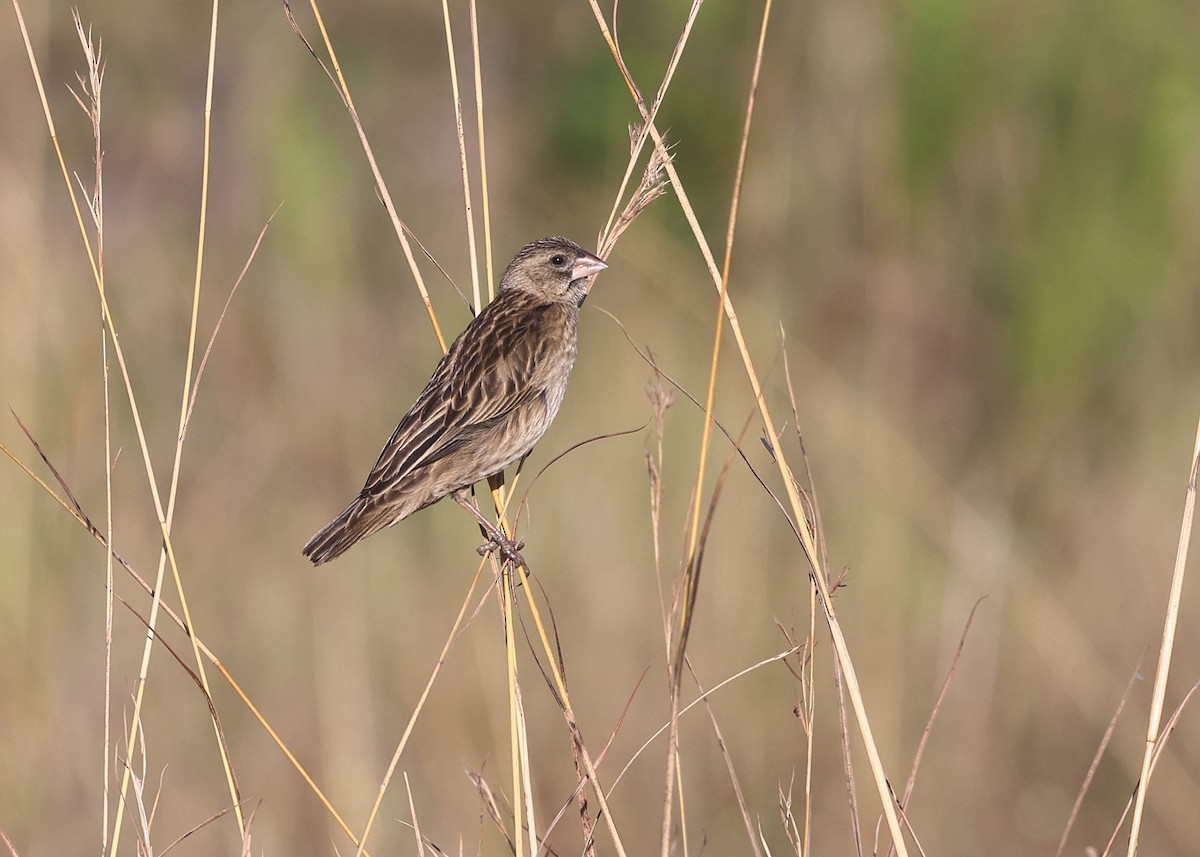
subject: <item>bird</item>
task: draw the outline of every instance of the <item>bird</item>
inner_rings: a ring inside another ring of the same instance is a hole
[[[605,261],[564,237],[546,237],[524,245],[503,273],[495,299],[481,311],[449,347],[425,386],[385,444],[360,491],[347,508],[307,543],[302,552],[316,567],[339,556],[361,540],[449,496],[470,513],[490,539],[478,551],[499,551],[502,557],[523,566],[519,544],[511,541],[468,500],[469,490],[477,481],[498,475],[515,462],[523,462],[557,415],[576,359],[578,315],[596,275],[608,267]]]

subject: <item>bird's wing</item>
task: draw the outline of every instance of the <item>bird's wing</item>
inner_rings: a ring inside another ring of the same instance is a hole
[[[376,494],[417,470],[451,454],[542,392],[533,381],[543,350],[539,333],[541,318],[539,313],[488,313],[492,308],[503,309],[494,302],[453,344],[435,370],[429,382],[384,447],[363,488],[362,494]]]

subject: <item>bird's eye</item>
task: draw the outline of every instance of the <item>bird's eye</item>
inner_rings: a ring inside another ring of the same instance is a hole
[[[566,256],[561,254],[555,254],[550,259],[551,265],[557,268],[561,268],[565,266],[567,262]]]

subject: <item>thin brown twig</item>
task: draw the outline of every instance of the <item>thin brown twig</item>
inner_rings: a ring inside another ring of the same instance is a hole
[[[596,765],[602,765],[624,721],[630,710],[635,697],[650,670],[648,665],[639,677],[612,729],[606,742],[597,755]],[[547,828],[545,837],[549,837],[550,833],[557,825],[571,805],[572,801],[581,801],[581,815],[586,805],[586,797],[583,793],[586,785],[586,773],[582,771],[582,759],[579,758],[577,776],[580,778],[570,796],[565,800]],[[594,823],[589,812],[583,819],[586,828],[589,823],[593,829]],[[594,839],[589,839],[591,849],[594,853]]]
[[[65,494],[72,498],[70,502],[62,498],[5,445],[0,442],[0,451],[20,468],[87,531],[113,558],[152,599],[156,591],[120,553],[112,549],[103,532],[96,527],[74,498],[73,494],[52,463],[43,454],[43,460],[55,475]],[[238,683],[202,639],[197,636],[196,641],[205,657],[217,668],[254,717],[268,734],[340,827],[357,846],[356,837],[321,789]],[[186,630],[185,621],[164,601],[154,600],[168,616],[180,630]],[[116,599],[128,609],[133,607],[117,595]],[[31,437],[31,442],[38,448],[36,441]]]
[[[300,28],[292,12],[288,0],[284,0],[285,15],[293,31],[316,60],[335,87],[347,110],[358,135],[376,184],[376,189],[388,213],[413,277],[442,352],[446,351],[447,345],[422,276],[411,248],[408,237],[412,232],[399,216],[376,160],[342,72],[318,6],[315,0],[309,1],[334,69],[331,73]]]
[[[915,753],[911,770],[899,803],[901,808],[908,809],[918,773],[934,724],[941,709],[957,669],[976,612],[986,595],[977,600],[970,613],[964,627],[947,673],[922,734]],[[894,852],[889,848],[889,857]]]
[[[828,569],[827,545],[814,474],[800,428],[800,416],[786,348],[786,338],[781,325],[780,336],[780,349],[783,360],[785,381],[792,418],[805,476],[809,488],[807,493],[802,485],[795,486],[811,511],[816,545],[820,554],[821,568]],[[806,736],[806,755],[803,853],[809,853],[810,847],[812,808],[812,786],[815,731],[812,727],[816,712],[815,687],[815,660],[810,658],[808,664],[808,719],[810,726]],[[809,581],[809,640],[815,639],[819,594],[815,581]],[[857,852],[861,856],[861,834],[856,795],[850,799]],[[844,698],[840,698],[840,716],[843,736],[848,735],[845,725]],[[842,760],[852,778],[852,765],[847,757]],[[843,751],[849,748],[843,737]]]
[[[721,274],[721,285],[716,306],[716,318],[700,448],[691,512],[688,563],[690,568],[696,555],[700,513],[708,452],[711,440],[717,377],[724,327],[724,302],[728,295],[731,264],[749,140],[772,1],[766,0],[749,92],[729,209],[724,258]],[[689,604],[681,618],[681,623],[688,621]],[[677,673],[682,665],[676,664]],[[653,120],[648,118],[647,125]]]
[[[1132,672],[1123,692],[1090,764],[1070,812],[1054,856],[1061,857],[1064,851],[1067,840],[1072,829],[1095,774],[1113,736],[1119,719],[1141,672],[1141,664],[1140,660]]]
[[[164,849],[161,853],[162,857],[169,853],[173,848],[211,824],[228,814],[232,811],[233,807],[225,807],[212,814],[208,818],[194,826],[179,836]],[[247,829],[245,837],[248,841],[250,834],[250,823],[253,813],[247,820]]]
[[[665,96],[689,38],[703,0],[693,0],[681,34],[677,40],[666,70],[653,103],[649,108],[642,102],[645,119],[632,135],[631,154],[606,225],[601,234],[603,239],[598,243],[603,247],[607,242],[613,242],[623,229],[619,226],[624,217],[618,217],[614,224],[614,216],[631,178],[633,169],[648,137],[648,132]],[[616,6],[614,3],[611,46],[615,59],[624,77],[631,79],[616,37]],[[592,1],[593,13],[603,22],[598,6]],[[656,152],[660,157],[670,159],[664,146]],[[656,153],[651,153],[650,164],[654,165]],[[637,198],[638,192],[634,191],[633,198]],[[652,171],[648,165],[647,175]]]
[[[616,323],[629,344],[641,359],[694,405],[699,409],[703,410],[703,405],[696,396],[689,391],[669,373],[662,369],[653,356],[644,351],[636,344],[621,320],[603,307],[597,308]],[[750,461],[744,450],[739,448],[738,452],[743,462],[760,486],[774,502],[789,525],[797,541],[802,541],[800,531],[791,517],[782,501]],[[733,435],[720,420],[714,420],[714,424],[731,444],[737,445]]]
[[[588,437],[572,444],[553,456],[547,463],[543,465],[529,481],[517,505],[517,510],[514,516],[513,530],[519,524],[522,513],[528,508],[528,497],[537,481],[553,466],[572,453],[581,448],[600,441],[629,436],[638,433],[647,427],[648,423],[630,429],[616,430]]]
[[[225,741],[225,734],[221,720],[212,697],[197,671],[193,669],[165,639],[159,636],[158,641],[186,673],[199,690],[209,712],[210,717],[215,724],[221,739]],[[122,597],[116,596],[121,603],[146,627],[147,631],[151,630],[149,621]],[[234,807],[227,807],[221,814],[230,811]]]
[[[671,656],[672,678],[676,694],[680,684],[698,591],[703,561],[716,511],[734,457],[740,449],[742,440],[753,418],[753,412],[748,416],[737,439],[733,442],[715,482],[701,530],[695,544],[695,552],[688,560],[688,571],[682,583],[682,596],[680,600],[680,622],[677,639]]]
[[[833,661],[838,714],[840,747],[841,745],[843,770],[847,792],[851,818],[851,824],[857,857],[863,857],[863,847],[861,813],[857,797],[857,790],[850,733],[845,696],[845,680],[840,664],[836,658]],[[807,843],[810,832],[807,817],[806,819],[805,838]],[[806,802],[811,798],[806,793]]]
[[[785,660],[797,652],[798,648],[792,648],[761,660],[729,676],[680,709],[679,716],[683,716],[696,706],[701,704],[704,698],[710,697],[730,684],[761,668],[773,663]],[[670,729],[670,722],[668,721],[655,730],[639,747],[626,762],[610,786],[610,792],[615,791],[617,786],[643,752],[658,738]]]
[[[190,401],[196,381],[192,377],[196,348],[203,265],[205,256],[211,151],[211,120],[216,59],[217,29],[219,14],[219,0],[212,0],[203,119],[202,161],[197,243],[192,302],[187,343],[187,354],[182,389],[178,433],[175,445],[165,518],[159,512],[164,544],[159,559],[160,568],[173,551],[170,540],[181,471],[184,437]],[[246,824],[242,813],[240,796],[229,750],[218,719],[213,708],[211,720],[239,834],[243,840],[246,835]],[[195,639],[195,627],[178,563],[172,560],[170,566],[190,642],[197,673],[206,694],[211,701],[211,692],[204,660]],[[117,854],[117,832],[115,828],[112,856]],[[152,625],[147,638],[147,652],[154,633]],[[118,812],[116,827],[121,819]],[[159,502],[156,489],[156,507]]]
[[[778,804],[785,833],[797,854],[797,857],[803,857],[808,853],[803,844],[804,840],[796,821],[792,806],[792,792],[794,787],[795,773],[793,769],[787,792],[784,792],[782,785],[777,786],[778,798]]]
[[[800,429],[800,416],[793,382],[791,374],[784,333],[781,326],[780,337],[780,350],[783,362],[785,381],[795,433],[808,490],[806,492],[803,485],[797,484],[797,488],[807,502],[812,514],[812,524],[815,531],[815,540],[820,552],[822,568],[828,568],[827,542],[824,533],[823,521],[817,496],[815,478],[802,433]]]
[[[919,768],[935,722],[955,674],[972,624],[977,610],[986,597],[977,600],[970,611],[948,670],[923,732],[914,756],[913,764],[902,795],[897,803],[903,813],[907,813]],[[887,854],[890,857],[894,854],[894,850],[890,845]]]
[[[560,646],[556,657],[550,646],[534,601],[527,587],[529,570],[522,557],[517,565],[538,632],[550,663],[550,673],[538,658],[526,629],[525,634],[536,663],[565,717],[570,737],[572,754],[581,777],[587,772],[604,813],[605,801],[598,781],[594,779],[594,771],[567,696],[565,669]],[[477,515],[477,521],[487,537],[495,540],[508,537],[513,528],[507,523],[507,509],[513,494],[505,501],[500,484],[492,486],[499,522],[498,526],[489,522],[475,506],[463,506]],[[606,434],[579,441],[556,456],[539,470],[522,496],[514,521],[515,527],[530,490],[544,472],[562,458],[580,447],[594,441],[635,433],[643,427]],[[581,789],[577,794],[584,828],[585,853],[591,854],[594,850],[593,827],[586,799]],[[516,679],[515,651],[508,653],[510,688],[510,709],[515,719],[519,711],[519,686]],[[506,595],[511,583],[505,587],[506,597],[501,606],[507,639],[511,638],[513,603]],[[515,778],[521,769],[522,745],[514,743],[514,790],[520,791],[521,782]],[[518,819],[514,827],[514,838],[519,849],[522,844],[521,835],[522,825]],[[614,823],[605,817],[620,853],[622,848]],[[531,801],[525,810],[532,816],[533,808]],[[528,779],[528,771],[524,769],[524,779]],[[506,562],[505,574],[509,574]],[[555,628],[554,637],[559,639]]]
[[[101,305],[103,318],[111,341],[132,415],[144,469],[162,535],[164,550],[178,588],[180,577],[160,492],[128,367],[107,298],[102,271],[81,215],[78,198],[67,168],[30,38],[18,0],[12,1],[29,63],[39,95],[49,135],[72,207]],[[148,634],[143,647],[130,734],[127,745],[135,746],[136,731],[140,724],[140,716],[154,635]],[[110,854],[117,853],[121,828],[120,821],[124,814],[130,769],[126,768],[122,774],[121,799],[118,803]],[[164,569],[160,561],[160,571],[154,590],[150,621],[154,627],[160,602]],[[227,782],[233,788],[226,747],[219,746]],[[213,64],[216,7],[214,2],[214,25],[210,41],[209,64]]]
[[[810,691],[807,687],[808,679],[806,675],[807,665],[812,661],[811,640],[806,640],[804,644],[798,644],[794,636],[783,624],[779,619],[773,617],[773,622],[784,637],[789,646],[797,649],[797,667],[793,668],[789,663],[784,662],[785,667],[801,686],[801,700],[794,709],[794,714],[801,722],[802,727],[807,731],[811,728],[811,721],[806,720],[807,703],[805,701]]]
[[[619,855],[624,855],[624,848],[592,762],[579,730],[567,693],[560,658],[556,660],[541,622],[537,606],[528,587],[523,587],[530,610],[553,671],[553,675],[559,694],[559,704],[571,735],[573,751],[582,762],[590,780],[607,827]],[[652,155],[637,190],[627,203],[617,223],[598,243],[601,257],[606,257],[621,234],[648,205],[663,192],[664,184],[660,177],[664,160],[670,159],[664,147]],[[497,480],[489,480],[498,521],[494,526],[480,517],[479,522],[486,532],[495,529],[494,539],[501,540],[511,538],[511,529],[505,514],[512,496],[505,497],[502,473]],[[515,668],[515,652],[508,651],[510,687],[510,718],[514,723],[514,740],[519,739],[515,725],[519,704]],[[504,567],[506,575],[511,574],[514,563],[523,584],[527,583],[528,569],[523,562],[513,563],[514,557],[508,557]],[[509,632],[506,638],[511,644],[511,600],[505,601],[504,610],[506,626]],[[518,748],[514,743],[514,789],[519,790],[520,785],[517,780]],[[521,824],[517,824],[514,831],[518,849],[520,845]],[[512,591],[511,584],[504,588],[506,600]],[[636,158],[636,150],[630,160],[629,170]],[[527,810],[532,813],[533,807],[531,802]],[[528,782],[528,770],[524,776]],[[590,841],[590,830],[586,838]]]
[[[482,773],[468,770],[467,775],[475,787],[487,816],[491,819],[499,833],[503,836],[510,852],[516,855],[516,846],[502,816],[493,791],[488,784]]]
[[[1188,703],[1200,688],[1200,682],[1196,682],[1189,690],[1179,704],[1165,722],[1157,742],[1151,755],[1150,771],[1153,772]],[[1135,787],[1101,856],[1108,857],[1119,833],[1135,804],[1136,799],[1143,787],[1140,781]]]
[[[912,826],[904,807],[898,805],[897,810],[901,822],[912,838],[916,848],[921,857],[927,857],[926,853]],[[892,798],[896,800],[897,796],[893,793]]]
[[[735,794],[735,798],[754,854],[758,857],[762,857],[763,853],[752,823],[741,786],[735,770],[733,761],[715,715],[712,705],[703,693],[703,687],[689,659],[685,656],[687,667],[697,687],[701,692],[704,705],[714,732],[722,758],[724,762]]]
[[[625,857],[626,852],[594,763],[584,741],[566,688],[565,677],[558,663],[551,659],[552,673],[559,695],[558,703],[572,741],[577,741],[581,757],[607,829],[619,857]],[[531,593],[527,571],[524,565],[517,565],[515,571],[519,579],[544,651],[553,659],[552,651],[536,602]],[[515,656],[515,650],[510,647],[510,657]],[[507,586],[506,592],[511,593],[513,586]]]
[[[901,857],[908,857],[902,830],[867,713],[866,705],[845,637],[833,605],[830,591],[811,532],[804,526],[800,531],[802,548],[809,567],[809,576],[816,584],[836,656],[842,662],[848,695],[869,761],[875,788],[887,821],[889,832]],[[769,436],[775,436],[775,426],[737,314],[727,293],[724,297],[724,309],[756,402]],[[716,288],[720,293],[722,279],[710,247],[677,171],[669,161],[664,166],[684,215]],[[619,52],[596,0],[588,1],[605,41],[618,64],[631,95],[650,133],[656,147],[666,153],[666,144],[649,115],[639,89],[620,59]],[[791,470],[783,456],[775,456],[794,515],[798,521],[804,519],[803,506]]]
[[[670,730],[668,738],[666,798],[664,802],[662,837],[662,850],[664,857],[670,852],[671,791],[679,774],[678,734],[679,698],[686,652],[691,630],[704,556],[719,500],[735,454],[753,416],[753,411],[743,426],[741,434],[734,443],[716,479],[701,532],[693,536],[683,576],[676,590],[672,608],[672,620],[678,623],[674,644],[668,651],[668,666],[670,673]],[[681,780],[678,785],[679,793],[681,827],[685,828],[683,792]],[[752,846],[758,851],[751,826],[750,831]],[[688,846],[684,837],[685,854]],[[741,792],[735,782],[735,791]]]
[[[663,385],[664,376],[651,361],[654,374],[647,391],[652,406],[654,426],[653,436],[655,443],[653,455],[648,442],[644,457],[649,479],[649,505],[656,589],[658,595],[664,642],[664,652],[670,652],[670,626],[663,584],[661,538],[661,515],[664,489],[662,474],[665,461],[665,419],[667,411],[674,403],[674,394]]]
[[[555,642],[555,652],[553,664],[548,667],[543,661],[535,646],[533,637],[517,601],[506,599],[501,606],[506,610],[512,610],[505,617],[512,616],[520,623],[525,643],[552,697],[559,706],[563,705],[562,697],[556,686],[557,676],[561,675],[564,688],[567,683],[564,657],[556,618],[547,593],[538,580],[538,588],[547,605],[552,634]],[[583,854],[594,857],[595,851],[594,829],[596,821],[592,816],[585,790],[588,779],[580,740],[571,734],[570,746],[577,780],[571,799],[577,802],[583,833]],[[570,804],[569,800],[552,819],[546,831],[542,834],[540,846],[533,849],[533,854],[544,847],[551,831],[561,819]],[[609,738],[598,757],[598,762],[602,759],[614,736],[611,732]],[[527,759],[522,760],[522,772],[527,779],[529,769]],[[514,697],[520,702],[519,682],[514,681]],[[525,793],[528,799],[531,789],[526,782]],[[532,805],[527,812],[532,819]],[[518,703],[518,710],[523,712]]]
[[[421,712],[448,656],[451,647],[457,639],[475,588],[478,584],[485,562],[481,561],[465,597],[439,656],[401,736],[379,788],[366,825],[361,837],[354,837],[358,855],[366,854],[366,841],[377,815],[388,786]]]
[[[282,207],[282,201],[264,224],[246,260],[227,297],[210,336],[197,369],[180,434],[181,438],[185,437],[190,424],[201,381],[218,334],[223,324],[233,298],[246,275],[274,218]]]

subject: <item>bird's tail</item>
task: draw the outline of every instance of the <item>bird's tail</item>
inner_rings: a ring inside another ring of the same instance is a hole
[[[359,541],[395,522],[398,518],[395,508],[381,508],[374,497],[359,497],[353,501],[342,513],[312,538],[303,549],[303,553],[315,565],[320,565],[339,556]]]

